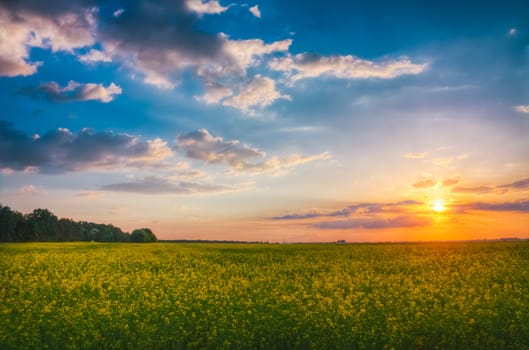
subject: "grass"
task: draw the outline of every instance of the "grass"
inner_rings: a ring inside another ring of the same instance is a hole
[[[218,349],[482,349],[486,348],[529,349],[529,241],[485,243],[314,245],[176,244],[170,243],[141,244],[59,243],[0,244],[0,349],[112,349],[165,349],[195,348]]]

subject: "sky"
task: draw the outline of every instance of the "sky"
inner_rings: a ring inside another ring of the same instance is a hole
[[[326,242],[344,239],[351,242],[486,239],[509,237],[529,238],[529,5],[528,1],[311,1],[143,0],[121,1],[73,0],[0,0],[0,203],[23,213],[45,207],[60,217],[113,224],[127,231],[149,226],[160,239],[204,239],[282,242]]]

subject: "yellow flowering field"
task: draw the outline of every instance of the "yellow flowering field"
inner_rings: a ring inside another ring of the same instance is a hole
[[[0,349],[321,349],[529,349],[529,242],[496,242],[488,243],[360,244],[351,245],[317,244],[282,245],[266,244],[187,244],[165,243],[141,244],[99,243],[37,243],[0,245]]]

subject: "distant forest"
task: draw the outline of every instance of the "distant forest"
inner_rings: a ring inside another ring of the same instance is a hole
[[[61,218],[60,219],[47,209],[35,209],[32,213],[24,214],[13,210],[9,207],[0,205],[0,242],[58,242],[81,241],[112,242],[122,242],[145,243],[158,241],[151,229],[147,228],[136,229],[130,233],[124,232],[118,227],[107,224],[100,224],[83,221],[75,221],[71,219]]]

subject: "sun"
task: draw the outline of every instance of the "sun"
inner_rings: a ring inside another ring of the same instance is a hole
[[[437,199],[433,201],[432,210],[436,212],[442,212],[446,210],[446,208],[442,199]]]

